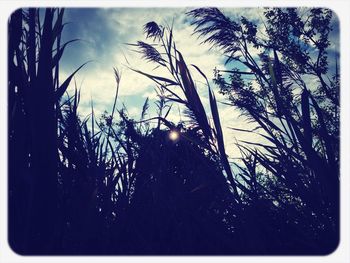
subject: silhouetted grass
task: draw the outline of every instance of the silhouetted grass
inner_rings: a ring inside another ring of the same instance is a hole
[[[236,169],[229,163],[225,148],[219,109],[209,80],[197,65],[190,65],[205,79],[208,90],[209,109],[205,108],[189,67],[176,45],[173,28],[150,22],[143,27],[148,43],[140,41],[131,45],[137,48],[143,59],[167,70],[170,77],[158,76],[151,72],[133,70],[154,81],[157,86],[156,117],[149,114],[150,101],[146,99],[137,120],[129,118],[125,107],[119,109],[117,105],[119,90],[123,88],[120,72],[115,68],[116,89],[111,112],[96,117],[92,100],[90,114],[84,118],[79,115],[80,92],[76,86],[73,97],[66,93],[75,75],[85,64],[79,67],[64,81],[59,80],[59,63],[65,49],[72,41],[61,44],[64,9],[25,9],[14,12],[9,21],[9,116],[9,239],[11,247],[20,254],[138,254],[179,255],[210,254],[327,254],[336,247],[339,237],[339,76],[337,67],[334,76],[328,77],[327,54],[329,26],[332,12],[325,9],[308,9],[309,21],[302,21],[295,9],[269,9],[265,10],[267,40],[257,36],[257,25],[243,17],[236,22],[215,8],[201,8],[189,12],[196,33],[208,43],[220,48],[228,63],[239,63],[242,69],[216,70],[214,82],[227,97],[228,104],[238,108],[257,127],[251,131],[237,126],[231,128],[237,131],[260,135],[261,141],[241,141],[236,144],[242,155],[241,162],[235,163]],[[181,105],[189,121],[175,124],[168,116],[175,104]],[[319,55],[316,61],[300,45],[301,40],[314,44]],[[303,79],[306,75],[318,78],[318,87],[307,87]],[[251,54],[256,47],[262,51],[258,57]],[[313,41],[316,33],[321,35],[319,42]]]
[[[268,36],[258,36],[255,24],[242,17],[240,22],[233,21],[216,8],[195,9],[188,14],[194,18],[195,31],[204,41],[220,48],[227,57],[227,63],[234,61],[248,70],[243,73],[238,71],[217,71],[215,81],[234,106],[242,110],[243,114],[256,124],[254,131],[237,130],[249,133],[259,134],[265,143],[249,141],[239,143],[245,168],[240,167],[244,183],[240,187],[252,205],[257,202],[261,206],[261,202],[273,202],[264,207],[268,210],[276,210],[275,219],[266,220],[260,228],[265,228],[274,221],[277,225],[273,234],[280,237],[281,242],[290,238],[290,248],[300,246],[316,253],[328,253],[336,247],[339,241],[339,103],[336,95],[330,95],[330,86],[338,90],[339,81],[338,68],[334,77],[330,78],[328,84],[323,80],[328,69],[327,64],[319,62],[328,60],[327,54],[329,25],[332,14],[329,9],[309,9],[309,20],[303,20],[295,9],[266,9],[264,14],[266,22],[265,27]],[[317,75],[320,82],[313,87],[307,87],[303,79]],[[311,49],[312,44],[318,55],[316,59],[310,56],[305,46]],[[253,89],[252,82],[243,77],[247,74],[253,76],[257,85]],[[261,218],[270,217],[263,211],[255,215]],[[260,48],[260,57],[252,56],[253,51]],[[319,42],[315,42],[314,38],[317,33],[321,36]],[[231,81],[227,81],[224,73],[229,73]],[[318,23],[319,27],[315,28],[312,23]]]

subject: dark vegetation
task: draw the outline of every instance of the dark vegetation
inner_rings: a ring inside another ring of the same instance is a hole
[[[112,112],[96,118],[91,102],[91,114],[84,119],[78,117],[79,89],[72,97],[65,93],[79,67],[67,80],[59,81],[59,62],[68,43],[61,43],[64,9],[50,9],[40,10],[36,9],[16,10],[9,19],[8,63],[9,183],[9,243],[17,253],[28,255],[37,254],[250,254],[329,254],[336,248],[339,240],[339,83],[338,67],[329,68],[330,60],[337,60],[327,55],[332,11],[324,9],[310,9],[301,17],[297,9],[265,9],[266,36],[259,34],[256,24],[243,17],[235,22],[213,7],[192,10],[187,14],[195,27],[194,33],[221,50],[232,70],[215,70],[214,84],[227,99],[225,103],[239,109],[257,128],[250,130],[232,128],[246,133],[259,134],[265,143],[251,141],[237,142],[243,156],[240,162],[230,163],[226,154],[218,106],[210,83],[197,65],[189,66],[176,46],[172,28],[151,22],[143,26],[149,43],[139,42],[133,45],[143,54],[144,59],[168,70],[172,78],[134,70],[155,82],[157,95],[157,115],[145,118],[150,103],[146,100],[139,120],[130,119],[125,108],[117,109],[116,104],[121,81],[120,73],[115,69],[116,95]],[[195,70],[207,84],[210,109],[204,107],[191,74]],[[173,123],[167,118],[173,104],[181,104],[189,122]],[[179,138],[170,139],[169,133],[175,133]]]

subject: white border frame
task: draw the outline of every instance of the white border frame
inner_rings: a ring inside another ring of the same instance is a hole
[[[350,142],[349,121],[350,103],[347,103],[350,98],[350,85],[349,81],[350,71],[350,58],[349,54],[350,48],[350,6],[347,0],[337,0],[301,1],[293,0],[281,1],[263,0],[259,1],[255,0],[244,1],[222,0],[211,1],[205,0],[170,0],[166,1],[134,0],[127,1],[123,0],[114,1],[110,0],[96,1],[83,0],[79,1],[58,0],[54,1],[32,0],[0,0],[0,118],[0,192],[0,262],[53,262],[70,261],[91,262],[97,260],[101,262],[113,262],[117,261],[130,262],[136,262],[141,259],[150,262],[162,262],[166,260],[170,262],[198,260],[202,262],[210,262],[214,260],[225,262],[253,262],[257,261],[261,263],[268,262],[314,262],[345,263],[350,262],[350,245],[349,241],[350,233],[349,225],[350,221],[349,212],[350,204],[350,184],[349,180],[350,172],[350,163],[348,159],[350,155]],[[340,44],[341,50],[340,54],[341,86],[341,230],[340,243],[336,251],[327,256],[228,256],[212,257],[208,256],[194,257],[138,257],[134,256],[124,257],[106,256],[102,257],[88,256],[39,256],[21,256],[13,252],[7,243],[7,157],[7,22],[11,13],[19,7],[52,7],[60,7],[154,7],[195,7],[204,6],[227,7],[256,7],[260,6],[291,7],[301,6],[312,7],[326,7],[332,9],[338,16],[340,23]]]

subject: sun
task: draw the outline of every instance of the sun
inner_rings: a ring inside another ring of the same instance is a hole
[[[178,131],[174,130],[170,131],[169,135],[169,139],[173,141],[175,141],[179,139],[180,135]]]

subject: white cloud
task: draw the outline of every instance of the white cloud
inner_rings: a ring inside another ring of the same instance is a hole
[[[177,49],[181,51],[197,84],[198,92],[207,111],[207,116],[211,117],[208,98],[208,91],[203,78],[190,64],[194,64],[202,70],[210,81],[213,77],[213,69],[217,67],[224,69],[222,62],[222,55],[216,48],[210,49],[210,45],[202,43],[193,32],[193,28],[184,22],[186,9],[98,9],[98,14],[101,29],[106,36],[106,41],[85,29],[83,37],[87,42],[84,49],[86,57],[95,60],[77,74],[77,81],[85,80],[81,89],[81,105],[79,110],[82,115],[90,114],[90,101],[93,97],[95,113],[100,115],[105,109],[111,111],[116,89],[116,84],[112,67],[118,68],[121,72],[121,84],[119,92],[118,105],[125,104],[131,117],[138,118],[141,112],[141,108],[146,97],[150,98],[150,116],[156,112],[154,102],[156,95],[154,89],[156,85],[148,78],[131,70],[129,67],[159,76],[170,77],[169,73],[164,69],[160,68],[154,70],[155,65],[142,60],[142,55],[131,50],[134,48],[124,43],[135,43],[139,40],[146,41],[143,32],[143,25],[151,20],[161,24],[171,24],[174,19],[174,37]],[[256,127],[239,116],[240,112],[232,107],[219,104],[219,108],[227,152],[230,157],[239,158],[240,154],[235,144],[237,140],[261,141],[261,136],[235,131],[229,128],[250,129]],[[242,15],[254,20],[260,20],[262,9],[240,9],[235,11],[225,10],[225,12],[238,17]],[[180,120],[178,106],[174,105],[168,117],[172,121],[176,122]],[[217,101],[228,101],[225,97],[219,93],[217,88],[212,85]],[[68,67],[61,72],[61,79],[65,78],[72,69]],[[263,32],[262,24],[258,29]],[[73,85],[69,89],[72,94]]]

